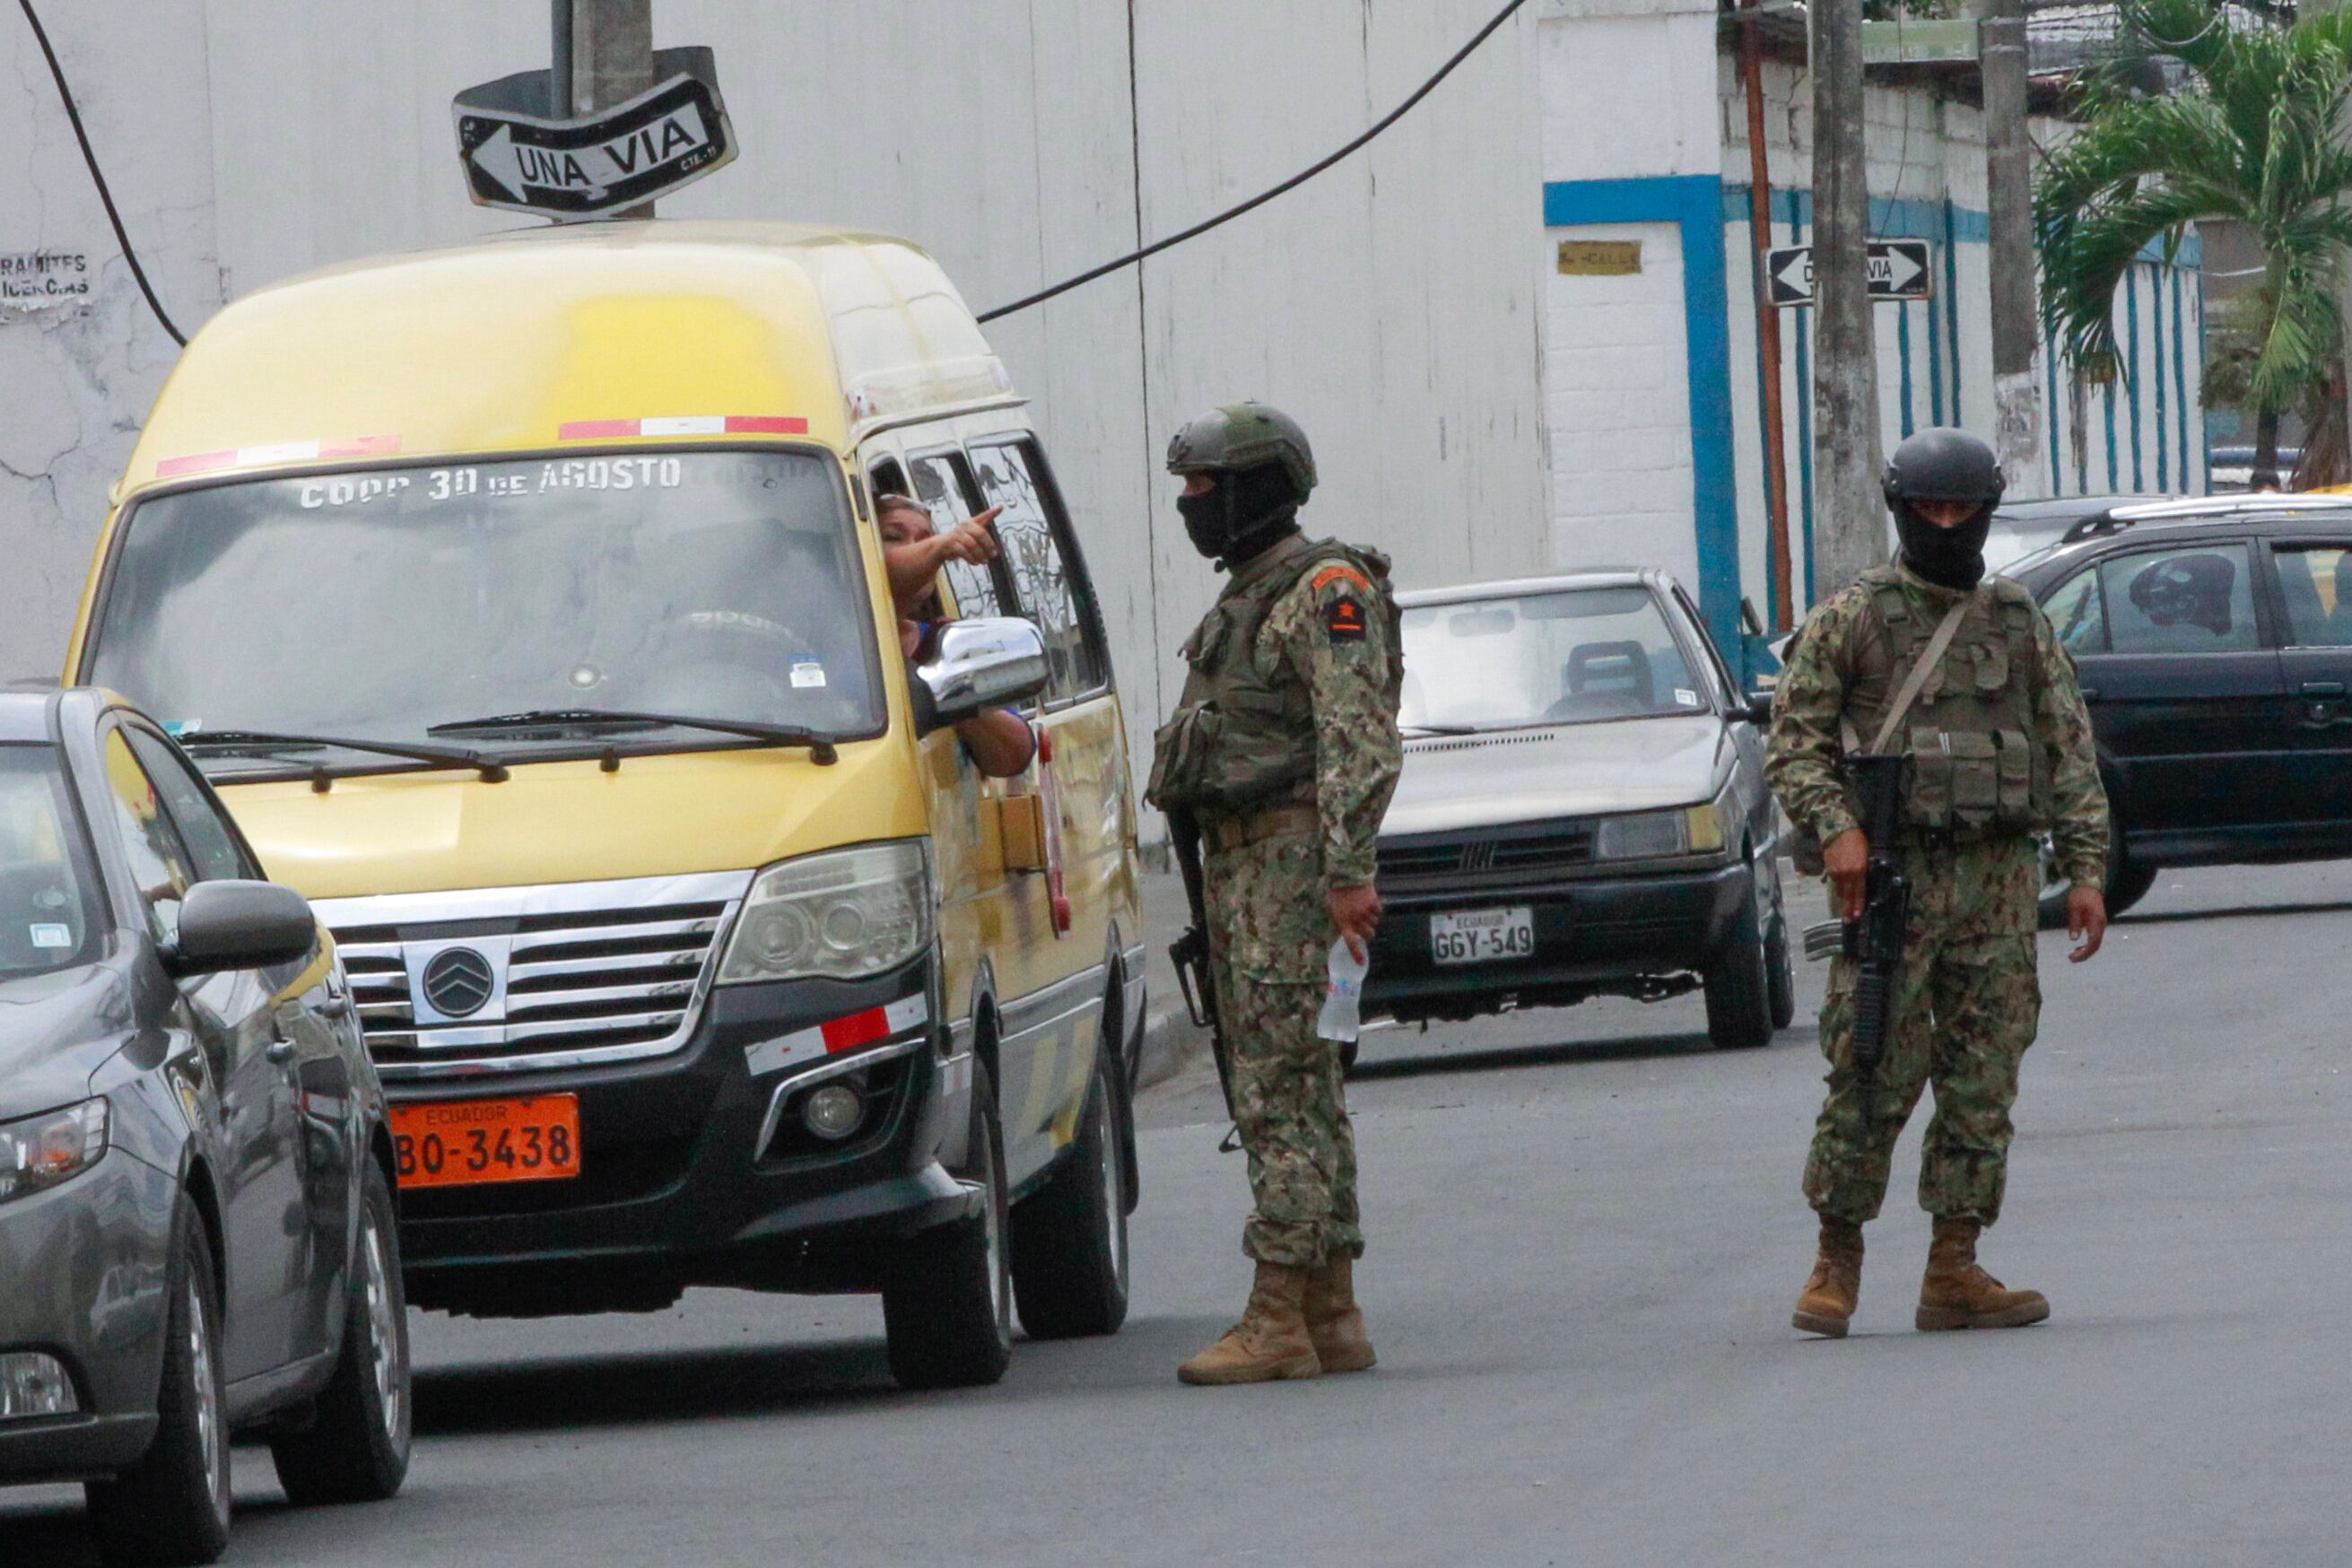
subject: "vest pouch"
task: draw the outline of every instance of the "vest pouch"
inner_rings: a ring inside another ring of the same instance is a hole
[[[1908,731],[1908,749],[1914,760],[1906,805],[1908,825],[1924,829],[1946,829],[1954,822],[1954,759],[1947,749],[1945,732],[1933,727],[1917,727]]]
[[[2033,774],[2033,752],[2028,736],[2021,731],[2007,729],[1998,731],[1998,791],[1997,821],[2005,826],[2029,827],[2041,826]]]
[[[1981,731],[1947,731],[1941,737],[1949,763],[1951,825],[1957,827],[1979,828],[1990,826],[2000,816],[2001,802],[2000,751],[1994,735]]]
[[[2003,690],[2010,682],[2011,661],[2006,640],[1996,640],[1980,645],[1975,651],[1974,688],[1978,696],[1989,698]]]
[[[1207,787],[1217,742],[1223,722],[1222,712],[1213,706],[1182,708],[1155,733],[1153,762],[1146,790],[1146,802],[1163,811],[1193,809],[1215,804]]]

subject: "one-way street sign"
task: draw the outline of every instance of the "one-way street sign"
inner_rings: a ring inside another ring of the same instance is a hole
[[[466,90],[454,101],[457,135],[470,195],[479,205],[565,218],[591,217],[654,200],[712,172],[735,157],[736,147],[708,48],[659,50],[654,60],[661,79],[649,90],[595,115],[573,118],[549,117],[548,72],[523,72]]]
[[[1869,243],[1867,271],[1868,295],[1874,300],[1919,300],[1931,295],[1930,247],[1927,240],[1897,239]],[[1774,247],[1766,252],[1770,304],[1777,307],[1811,304],[1813,299],[1812,246]]]

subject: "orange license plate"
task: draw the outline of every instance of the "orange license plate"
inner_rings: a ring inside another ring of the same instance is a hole
[[[420,1103],[390,1108],[400,1187],[405,1188],[570,1179],[581,1174],[581,1143],[577,1097],[569,1093],[529,1098]]]

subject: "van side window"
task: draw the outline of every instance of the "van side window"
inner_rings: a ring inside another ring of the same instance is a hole
[[[931,452],[908,458],[913,494],[929,511],[935,531],[953,528],[982,510],[961,454],[951,452]],[[1003,587],[992,569],[961,562],[948,562],[943,569],[960,616],[967,618],[1005,616]]]
[[[1049,694],[1055,700],[1072,700],[1108,685],[1108,666],[1083,574],[1070,540],[1067,521],[1034,440],[1024,437],[1011,442],[972,447],[971,459],[987,505],[1003,507],[995,527],[1021,609],[1038,626],[1046,642],[1053,678]]]

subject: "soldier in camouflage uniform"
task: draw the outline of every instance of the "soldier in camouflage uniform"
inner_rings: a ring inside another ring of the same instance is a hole
[[[1934,1084],[1936,1108],[1924,1142],[1918,1198],[1934,1219],[1934,1237],[1916,1321],[1919,1329],[2017,1326],[2046,1318],[2049,1303],[2039,1292],[2007,1289],[1975,1263],[1978,1234],[2000,1215],[2021,1058],[2035,1037],[2040,1004],[2035,943],[2041,879],[2037,833],[2049,833],[2057,869],[2066,877],[2074,961],[2088,959],[2102,942],[2110,818],[2075,669],[2046,617],[2021,584],[1983,575],[1981,548],[2004,481],[1990,450],[1962,431],[1930,429],[1906,440],[1890,461],[1885,487],[1902,545],[1896,563],[1874,569],[1811,614],[1791,647],[1779,684],[1767,774],[1801,836],[1821,846],[1834,912],[1850,921],[1861,912],[1868,847],[1837,760],[1888,734],[1887,750],[1911,755],[1898,862],[1914,895],[1885,1058],[1866,1081],[1852,1067],[1855,961],[1836,959],[1820,1025],[1830,1072],[1802,1186],[1820,1218],[1820,1252],[1793,1318],[1800,1330],[1843,1337],[1858,1297],[1863,1224],[1877,1215],[1889,1181],[1891,1151],[1925,1084]],[[1888,719],[1955,606],[1967,606],[1908,707]]]
[[[1255,1282],[1243,1320],[1179,1372],[1186,1383],[1231,1384],[1371,1367],[1374,1353],[1353,1294],[1352,1262],[1363,1250],[1339,1045],[1317,1034],[1330,946],[1343,935],[1361,958],[1381,912],[1374,885],[1376,834],[1402,768],[1397,716],[1402,662],[1386,561],[1375,552],[1302,537],[1296,515],[1317,479],[1305,433],[1279,411],[1254,403],[1223,407],[1192,422],[1172,441],[1168,467],[1186,481],[1179,505],[1193,545],[1230,574],[1224,592],[1182,649],[1191,671],[1177,712],[1158,733],[1149,799],[1164,811],[1192,813],[1202,831],[1214,991],[1230,1065],[1228,1087],[1255,1200],[1242,1249],[1256,1262]]]

